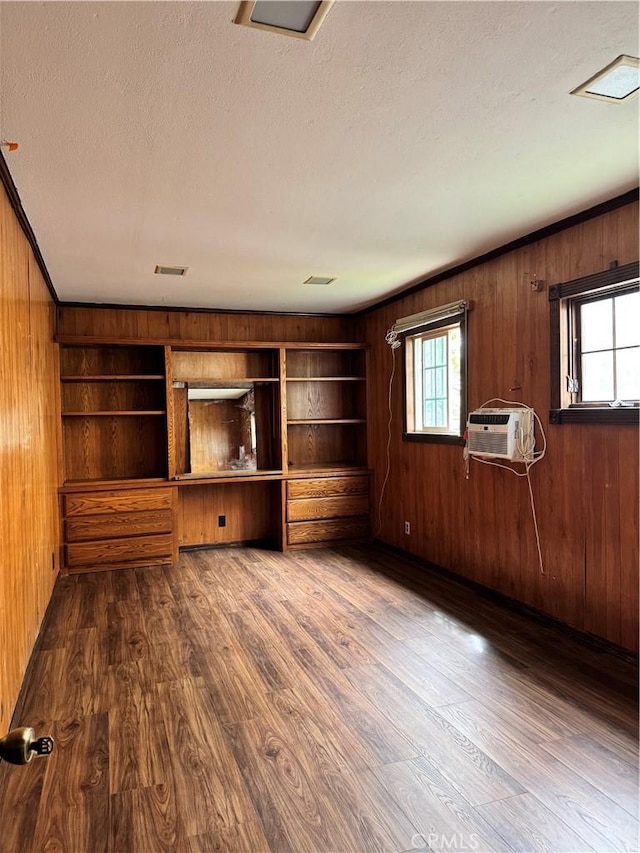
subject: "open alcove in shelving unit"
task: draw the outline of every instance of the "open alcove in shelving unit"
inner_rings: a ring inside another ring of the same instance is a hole
[[[63,345],[60,350],[61,362],[61,402],[64,455],[64,482],[69,483],[156,478],[166,477],[166,411],[164,360],[164,348],[160,346],[95,346]]]
[[[169,360],[170,388],[174,437],[174,449],[170,451],[169,465],[172,477],[179,479],[281,475],[282,471],[279,412],[280,407],[279,350],[274,348],[256,349],[208,350],[172,348]]]
[[[362,348],[339,348],[333,349],[286,350],[287,450],[289,472],[310,473],[364,467],[367,461],[366,440],[366,375],[365,352]]]

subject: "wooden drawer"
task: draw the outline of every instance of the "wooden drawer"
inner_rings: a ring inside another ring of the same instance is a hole
[[[142,511],[173,509],[174,503],[173,488],[155,488],[153,489],[123,490],[108,492],[95,492],[71,494],[65,495],[65,516],[105,515],[111,513],[126,513]]]
[[[173,529],[173,514],[170,509],[139,512],[131,513],[113,513],[109,515],[93,515],[72,517],[66,521],[66,541],[71,542],[104,539],[110,539],[128,536],[140,536],[154,534],[171,533]]]
[[[288,499],[348,495],[369,493],[369,476],[360,476],[349,476],[318,478],[291,480],[287,482],[287,495]]]
[[[288,501],[287,506],[287,521],[296,521],[334,518],[367,515],[369,508],[369,501],[368,494],[356,494],[336,497],[326,497],[310,498]]]
[[[93,565],[97,568],[113,564],[138,563],[142,561],[158,562],[159,558],[166,558],[166,562],[172,562],[173,537],[170,533],[165,535],[143,536],[135,538],[113,539],[101,541],[71,543],[67,545],[67,564],[70,568]]]
[[[366,538],[369,533],[369,517],[354,518],[299,522],[287,524],[287,540],[290,545],[338,541],[348,539]]]

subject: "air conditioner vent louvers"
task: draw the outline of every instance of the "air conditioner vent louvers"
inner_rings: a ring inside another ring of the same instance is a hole
[[[507,456],[508,448],[508,436],[505,434],[498,434],[486,432],[473,433],[472,451],[483,453],[481,452],[503,455]]]

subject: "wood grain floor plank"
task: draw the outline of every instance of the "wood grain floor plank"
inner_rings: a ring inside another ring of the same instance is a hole
[[[108,714],[76,718],[54,724],[52,733],[57,748],[49,759],[42,794],[43,801],[52,804],[52,808],[39,810],[33,849],[57,849],[61,851],[79,849],[106,851],[108,844],[109,810],[109,755]]]
[[[431,764],[420,759],[386,765],[375,770],[376,775],[382,782],[389,796],[408,816],[415,827],[415,835],[411,840],[412,844],[404,849],[429,849],[435,851],[445,849],[498,851],[511,849],[505,841],[461,795],[459,791]]]
[[[393,719],[419,749],[420,755],[435,767],[460,793],[470,804],[475,805],[523,792],[522,786],[485,753],[437,713],[428,707],[394,675],[379,664],[346,671],[346,675],[355,689],[367,696],[389,719]]]
[[[356,638],[352,631],[336,620],[327,602],[323,600],[313,599],[311,606],[309,600],[300,599],[284,602],[285,607],[317,646],[321,649],[334,664],[340,668],[372,663],[376,661]]]
[[[363,850],[399,850],[415,835],[415,826],[398,811],[389,817],[384,789],[366,768],[351,768],[351,750],[349,741],[338,742],[334,730],[327,730],[294,691],[284,690],[270,694],[269,698],[281,721],[300,743],[315,777],[321,779],[323,788],[331,792],[326,802],[335,803],[342,802],[349,803],[349,810],[338,809],[332,820],[336,849]]]
[[[148,851],[155,853],[190,853],[191,849],[180,815],[177,811],[175,798],[171,794],[171,789],[161,784],[155,786],[116,793],[112,797],[112,818],[109,849],[115,853],[126,851],[133,853]]]
[[[531,794],[527,793],[480,806],[476,809],[513,850],[519,853],[531,853],[535,851],[541,853],[572,853],[593,850],[584,839],[574,832]]]
[[[541,747],[617,803],[632,815],[636,816],[638,807],[638,755],[631,756],[626,760],[621,759],[619,754],[599,743],[587,735],[578,735],[573,737],[542,743]]]
[[[253,811],[236,764],[233,759],[223,730],[212,709],[209,697],[199,680],[187,680],[159,685],[158,698],[166,732],[175,785],[177,807],[188,835],[193,836],[242,823]]]
[[[324,792],[319,792],[305,770],[304,761],[297,757],[296,752],[273,724],[266,720],[252,719],[233,725],[228,729],[235,758],[256,811],[261,821],[268,844],[272,850],[296,853],[300,850],[333,850],[330,832],[330,821],[323,806]]]
[[[41,809],[42,793],[47,766],[45,761],[31,763],[27,771],[23,767],[0,763],[0,814],[3,818],[2,825],[2,853],[23,853],[27,850],[32,850],[38,817]],[[46,723],[47,731],[51,731],[51,723]]]
[[[463,586],[376,547],[351,546],[281,554],[256,548],[184,552],[177,565],[59,578],[19,702],[15,724],[33,725],[38,733],[52,732],[59,742],[54,756],[22,768],[0,767],[1,851],[21,853],[58,850],[62,853],[153,853],[164,850],[320,853],[463,849],[510,850],[637,850],[636,792],[637,730],[637,668],[630,662],[513,612]]]
[[[189,838],[189,847],[190,853],[270,853],[271,849],[264,835],[261,823],[257,819],[245,822],[231,827]]]
[[[526,791],[530,793],[561,821],[597,850],[633,850],[637,841],[638,821],[599,790],[545,751],[544,744],[528,744],[519,736],[517,726],[508,732],[502,726],[495,729],[491,726],[492,717],[467,706],[475,703],[467,703],[440,710],[454,726],[518,780]]]

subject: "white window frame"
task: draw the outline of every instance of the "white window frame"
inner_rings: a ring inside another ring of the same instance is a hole
[[[462,444],[464,431],[466,424],[466,367],[467,327],[466,312],[421,327],[412,329],[403,334],[404,396],[404,422],[403,439],[407,441],[415,441]],[[421,409],[424,404],[424,389],[420,390],[422,383],[416,375],[415,364],[415,342],[446,336],[453,329],[460,329],[460,371],[459,384],[460,388],[459,423],[450,424],[449,388],[450,370],[449,345],[447,341],[447,426],[439,427],[434,425],[424,426],[420,414],[416,412],[416,397],[421,396]]]

